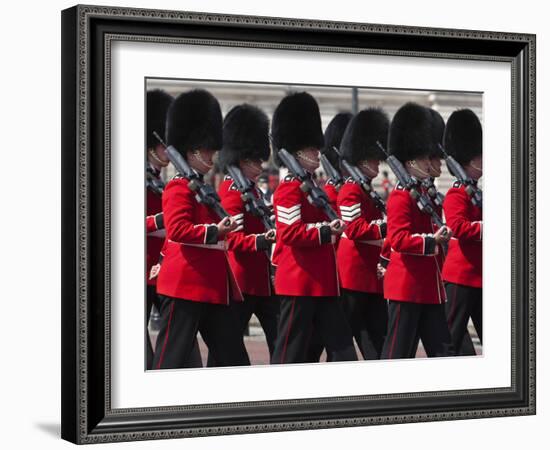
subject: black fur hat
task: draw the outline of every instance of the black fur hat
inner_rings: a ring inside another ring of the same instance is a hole
[[[203,148],[214,150],[219,150],[222,146],[222,116],[220,106],[216,98],[206,90],[196,89],[180,94],[173,102],[168,110],[166,128],[166,145],[173,145],[183,156],[188,151]]]
[[[321,151],[335,168],[339,168],[339,157],[332,147],[335,147],[340,150],[342,138],[348,124],[353,116],[350,112],[342,112],[335,115],[326,128],[324,135],[324,145]]]
[[[269,120],[266,114],[260,109],[254,106],[247,104],[242,104],[234,107],[229,111],[225,117],[223,124],[223,147],[219,155],[219,163],[220,167],[224,168],[228,165],[233,165],[238,164],[239,160],[248,159],[258,159],[263,161],[267,161],[270,155],[269,134]]]
[[[443,158],[443,154],[440,148],[440,145],[443,145],[443,137],[445,129],[445,123],[443,118],[439,112],[435,110],[430,108],[430,113],[432,117],[432,126],[434,141],[434,145],[431,152],[430,157],[436,157]]]
[[[156,147],[160,142],[154,137],[153,132],[155,132],[164,140],[165,136],[166,118],[167,112],[170,105],[174,100],[172,96],[160,89],[156,89],[147,92],[146,102],[147,118],[147,131],[146,140],[148,149]]]
[[[466,164],[475,157],[482,154],[482,127],[478,118],[474,112],[469,109],[462,109],[453,112],[449,118],[445,127],[444,142],[445,149],[449,155],[453,156],[460,164]]]
[[[283,98],[275,110],[272,119],[272,139],[275,152],[275,156],[278,151],[283,148],[292,153],[307,147],[313,147],[321,149],[324,143],[324,139],[322,131],[321,119],[318,105],[316,101],[308,92],[291,93]],[[274,158],[277,164],[281,163],[278,158]]]
[[[353,117],[345,131],[341,145],[342,155],[350,164],[355,165],[361,161],[368,159],[373,159],[384,160],[385,156],[376,143],[378,140],[386,149],[389,126],[389,119],[386,113],[382,109],[376,108],[368,108],[359,112]]]
[[[413,102],[409,102],[404,105],[396,112],[391,123],[390,128],[388,141],[389,147],[389,153],[393,155],[402,162],[415,159],[422,156],[429,156],[434,146],[434,134],[432,128],[432,116],[429,109]]]

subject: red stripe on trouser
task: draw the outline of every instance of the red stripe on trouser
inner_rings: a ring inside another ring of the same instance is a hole
[[[394,333],[392,339],[392,343],[390,349],[389,355],[388,355],[390,360],[391,359],[393,354],[393,351],[396,339],[400,318],[400,312],[401,304],[398,304],[398,306],[396,322],[394,329]]]
[[[448,319],[447,320],[449,329],[451,329],[455,314],[456,314],[456,298],[458,285],[454,285],[454,289],[453,298],[451,302],[451,307]]]
[[[157,369],[160,369],[164,358],[164,355],[168,340],[170,329],[173,314],[174,306],[174,301],[172,301],[170,308],[170,313],[165,338],[157,366]]]
[[[291,327],[292,325],[292,321],[294,310],[296,298],[294,296],[292,303],[291,311],[290,313],[288,326],[286,335],[280,362],[283,363],[286,355],[286,351]]]

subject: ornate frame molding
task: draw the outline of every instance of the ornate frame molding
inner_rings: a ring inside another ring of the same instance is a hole
[[[63,12],[64,42],[63,60],[64,92],[63,140],[64,174],[63,220],[64,227],[63,276],[63,309],[66,319],[73,320],[63,328],[63,377],[74,379],[63,393],[63,437],[77,443],[90,443],[323,428],[535,414],[535,50],[535,35],[523,34],[294,19],[91,6],[77,6]],[[169,427],[167,420],[170,414],[225,408],[306,406],[345,402],[351,398],[344,397],[159,408],[111,410],[110,394],[110,91],[111,43],[117,40],[284,49],[460,59],[472,59],[508,62],[512,64],[512,155],[512,195],[512,251],[517,257],[512,259],[512,342],[525,335],[521,373],[516,372],[518,347],[512,344],[512,384],[511,388],[352,397],[373,402],[392,399],[419,401],[426,397],[457,397],[517,393],[519,381],[527,395],[509,406],[379,415],[371,414],[354,415],[352,410],[340,416],[305,420],[287,420],[259,423],[221,423],[204,426],[193,425]],[[379,37],[403,37],[500,42],[504,48],[518,48],[518,55],[374,48],[225,39],[157,36],[110,32],[99,34],[103,46],[102,63],[105,70],[103,85],[104,124],[102,161],[105,172],[102,203],[105,212],[103,241],[104,291],[105,307],[102,326],[105,360],[103,373],[105,377],[103,411],[91,407],[89,367],[92,362],[89,350],[98,343],[91,338],[91,269],[99,261],[92,255],[94,238],[94,204],[98,199],[93,176],[91,133],[94,117],[89,113],[93,109],[91,93],[96,95],[91,80],[95,73],[98,34],[93,34],[94,20],[131,21],[145,25],[155,22],[173,26],[245,27],[252,36],[257,29],[273,32],[314,30],[340,34],[344,33],[374,34]],[[524,260],[516,253],[518,233],[527,243]],[[518,192],[518,177],[529,187],[526,192]],[[520,301],[525,303],[523,317],[517,317],[516,311],[521,310]],[[523,318],[525,329],[515,326]],[[75,339],[71,345],[64,343],[68,339]],[[127,426],[129,416],[134,422]]]

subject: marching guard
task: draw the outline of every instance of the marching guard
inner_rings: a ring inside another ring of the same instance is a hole
[[[452,233],[448,227],[444,226],[435,230],[431,216],[420,210],[416,202],[411,196],[408,187],[398,184],[389,197],[387,205],[388,241],[391,248],[391,257],[384,276],[384,295],[388,302],[388,330],[382,353],[383,359],[406,358],[411,356],[417,335],[422,341],[428,356],[450,356],[453,352],[450,335],[446,320],[445,309],[446,296],[441,273],[439,255],[442,251],[442,245],[448,241]],[[389,140],[389,151],[402,163],[414,182],[417,189],[421,191],[420,182],[429,177],[430,153],[435,144],[432,126],[433,122],[430,111],[426,108],[414,103],[407,103],[397,111],[390,125]]]
[[[382,213],[358,182],[349,176],[340,190],[337,203],[341,217],[347,225],[340,241],[337,253],[338,270],[342,292],[342,304],[357,343],[364,359],[379,359],[386,334],[388,317],[387,304],[383,295],[383,284],[377,273],[377,264],[379,260],[381,247],[386,234],[386,224]],[[351,120],[344,134],[340,148],[344,159],[350,164],[357,167],[370,181],[378,175],[379,163],[384,157],[377,145],[377,141],[386,146],[389,123],[387,115],[381,109],[367,109],[361,111]]]
[[[162,201],[166,240],[163,250],[164,257],[157,280],[157,291],[161,299],[161,326],[156,345],[153,367],[158,369],[183,367],[189,358],[198,330],[219,366],[250,365],[234,309],[229,307],[232,301],[242,301],[242,296],[230,267],[225,250],[225,236],[239,225],[231,218],[220,219],[206,204],[199,203],[188,179],[179,174],[166,185]],[[167,146],[173,146],[198,176],[203,177],[213,166],[212,157],[222,146],[222,115],[218,101],[208,91],[198,89],[179,94],[168,110],[166,126]]]
[[[226,175],[219,188],[219,194],[225,210],[234,217],[237,227],[227,235],[229,262],[244,297],[244,302],[238,305],[241,334],[245,331],[252,314],[256,315],[265,333],[270,356],[272,356],[277,332],[277,322],[279,311],[279,303],[272,293],[269,256],[275,237],[275,230],[267,230],[260,218],[247,210],[247,206],[237,185],[230,175]],[[234,107],[226,115],[223,126],[223,147],[219,155],[220,166],[227,173],[227,166],[235,166],[253,185],[262,172],[262,163],[268,160],[270,155],[269,132],[269,119],[263,111],[253,105],[243,104]],[[250,193],[263,203],[261,192],[255,185]]]
[[[438,145],[433,148],[430,158],[430,180],[429,185],[431,185],[427,192],[435,206],[439,216],[443,217],[443,206],[444,196],[436,190],[434,183],[435,179],[441,176],[442,159],[444,158],[440,145],[443,146],[443,142],[445,127],[445,123],[443,117],[435,110],[430,108],[433,120],[433,127],[435,139]],[[476,355],[474,346],[467,328],[460,346],[453,346],[457,355],[466,356]],[[446,255],[446,250],[442,255],[442,267],[444,267],[444,262]]]
[[[339,288],[334,247],[332,243],[332,237],[341,234],[345,226],[341,220],[336,219],[329,223],[324,212],[309,202],[306,194],[301,188],[302,181],[289,174],[282,180],[274,194],[274,208],[276,217],[277,237],[272,263],[276,265],[275,282],[276,293],[281,297],[280,316],[275,350],[271,361],[275,364],[305,362],[310,339],[313,328],[317,329],[327,350],[327,356],[333,361],[357,360],[350,328],[338,303]],[[272,135],[274,150],[278,153],[283,149],[295,156],[300,166],[311,175],[319,165],[319,149],[324,145],[319,108],[314,98],[306,92],[290,94],[281,100],[274,113],[272,121]]]
[[[324,144],[320,152],[325,155],[332,166],[339,171],[339,156],[333,148],[339,149],[343,135],[347,126],[353,115],[348,112],[342,112],[335,115],[332,120],[328,124],[324,134]],[[319,362],[321,356],[324,349],[321,338],[318,331],[314,329],[312,335],[308,351],[307,362]],[[338,192],[341,186],[332,178],[327,174],[328,178],[323,186],[331,206],[337,212],[337,204]],[[339,241],[340,236],[334,236],[334,245],[337,250]]]
[[[163,256],[162,249],[165,238],[164,222],[162,210],[162,196],[164,184],[160,177],[161,169],[170,163],[164,147],[153,134],[156,133],[164,140],[167,111],[173,100],[172,96],[159,89],[147,92],[147,195],[146,204],[147,214],[146,218],[147,250],[147,264],[146,268],[147,292],[146,319],[145,323],[146,335],[146,366],[148,370],[152,369],[154,354],[150,337],[148,331],[148,325],[153,305],[160,312],[160,304],[158,300],[156,289],[156,282]],[[202,367],[202,361],[199,347],[196,339],[192,351],[185,367]]]
[[[147,282],[145,323],[146,337],[146,368],[151,370],[153,361],[153,350],[151,340],[147,330],[153,305],[160,311],[160,306],[157,299],[156,286],[160,255],[164,240],[164,227],[162,209],[162,195],[164,184],[160,178],[161,169],[170,163],[162,146],[153,135],[154,131],[164,136],[166,113],[173,100],[172,96],[160,89],[147,91],[147,134],[146,138],[147,152],[146,228],[147,237],[146,242],[146,278]]]
[[[448,252],[443,269],[443,278],[446,283],[447,296],[449,300],[447,304],[447,319],[453,343],[459,353],[463,351],[462,338],[467,331],[468,322],[471,317],[480,341],[482,340],[482,207],[474,204],[465,184],[457,180],[446,194],[443,206],[448,225],[453,229],[454,235],[449,244]],[[447,121],[444,139],[445,149],[463,168],[467,175],[477,183],[482,174],[482,129],[480,121],[473,111],[466,109],[454,111]]]
[[[347,126],[353,116],[350,112],[342,112],[335,115],[332,120],[328,124],[324,134],[324,145],[320,151],[326,156],[332,166],[337,170],[339,169],[339,156],[333,148],[340,149],[341,141]],[[337,204],[338,192],[340,188],[332,178],[328,178],[324,186],[325,191],[333,209],[337,210]]]

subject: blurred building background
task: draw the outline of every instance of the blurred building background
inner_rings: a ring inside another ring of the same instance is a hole
[[[446,121],[451,113],[457,109],[466,108],[473,109],[483,124],[482,93],[369,88],[363,87],[315,86],[303,85],[206,81],[184,80],[147,79],[147,89],[162,89],[174,96],[193,88],[202,88],[211,92],[219,101],[224,115],[234,106],[243,103],[250,103],[264,110],[271,117],[275,108],[283,97],[293,91],[306,91],[315,97],[319,105],[324,130],[335,114],[345,111],[355,112],[368,107],[379,107],[385,110],[391,119],[400,106],[410,101],[432,108],[438,111]],[[452,182],[452,178],[443,163],[443,174],[435,183],[439,190],[445,193]],[[381,163],[380,174],[373,182],[374,189],[380,190],[383,170],[388,171],[390,181],[395,185],[395,178],[387,166]],[[275,166],[270,162],[265,167],[272,173],[276,172]],[[213,174],[212,180],[216,185],[220,177]],[[324,174],[320,167],[318,174],[322,182]],[[167,178],[172,175],[169,168]]]

